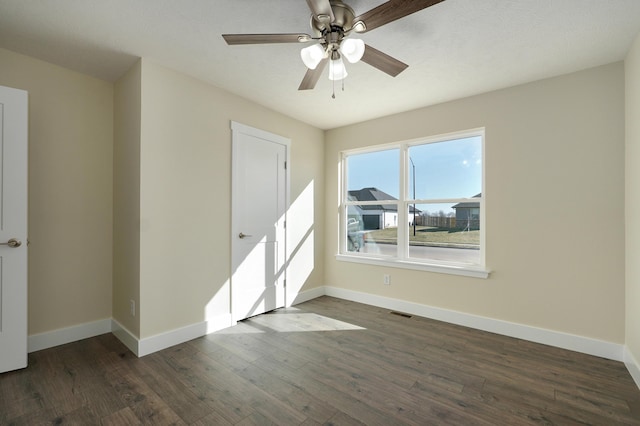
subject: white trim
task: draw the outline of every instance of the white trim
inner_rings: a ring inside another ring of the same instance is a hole
[[[463,139],[477,136],[482,133],[483,138],[486,131],[486,127],[476,127],[478,128],[469,129],[461,131],[457,131],[431,136],[415,138],[407,140],[403,140],[376,144],[369,146],[343,150],[342,153],[348,155],[369,153],[397,148],[404,144],[412,146],[431,143],[444,142],[456,139]]]
[[[29,353],[65,344],[108,333],[112,331],[111,318],[105,319],[64,328],[42,333],[31,335],[28,338],[28,351]]]
[[[129,349],[137,356],[141,357],[152,353],[205,335],[232,326],[230,313],[216,316],[205,321],[180,328],[146,338],[140,339],[114,319],[106,319],[40,334],[29,336],[29,352],[37,351],[111,332]]]
[[[636,360],[631,352],[626,345],[624,348],[624,362],[626,367],[639,389],[640,389],[640,363]]]
[[[278,143],[287,146],[287,148],[291,148],[291,139],[287,138],[283,136],[272,133],[243,124],[235,121],[231,121],[231,129],[234,131],[245,134],[265,140],[271,142]]]
[[[198,323],[172,330],[139,340],[138,345],[139,351],[137,356],[142,357],[184,342],[195,339],[214,332],[231,326],[231,314],[223,314],[203,322]]]
[[[122,326],[119,322],[112,318],[112,333],[132,352],[137,356],[139,356],[139,342],[138,338],[129,331],[126,327]]]
[[[303,291],[293,294],[287,294],[287,301],[291,300],[291,303],[287,303],[287,307],[299,304],[325,295],[325,287],[317,287],[312,289]]]
[[[325,290],[326,295],[420,316],[503,335],[601,357],[618,361],[623,361],[623,345],[576,335],[509,322],[421,304],[338,288],[326,285]]]
[[[139,358],[170,347],[205,335],[207,328],[207,322],[202,322],[172,330],[139,340],[138,345],[139,351],[137,355]]]
[[[623,345],[575,335],[449,310],[330,286],[323,286],[297,293],[291,305],[298,304],[325,295],[433,319],[543,344],[623,362],[636,384],[640,389],[640,365],[628,348]],[[140,340],[114,319],[106,319],[30,336],[28,340],[29,353],[111,332],[138,357],[144,356],[234,325],[230,314],[223,314],[202,322],[177,329]]]
[[[389,267],[415,270],[440,273],[465,276],[486,279],[489,275],[491,271],[480,267],[463,266],[459,265],[432,264],[402,260],[396,258],[388,259],[369,256],[362,256],[355,254],[350,255],[346,254],[336,254],[336,260],[357,263]]]
[[[115,320],[112,320],[112,331],[115,336],[137,356],[141,357],[211,333],[231,326],[231,314],[223,314],[211,318],[205,321],[165,332],[143,339],[138,338]]]
[[[231,312],[226,314],[221,314],[210,318],[206,320],[206,334],[210,334],[226,328],[231,327],[232,323],[232,316]]]

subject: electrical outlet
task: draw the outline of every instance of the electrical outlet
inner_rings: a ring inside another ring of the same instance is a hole
[[[385,285],[390,285],[390,280],[391,282],[390,275],[388,274],[384,274],[383,279],[384,286]]]
[[[130,299],[130,314],[135,317],[136,313],[135,314],[136,309],[135,302],[133,299]]]

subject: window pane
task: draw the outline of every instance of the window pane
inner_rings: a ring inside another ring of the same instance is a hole
[[[396,256],[397,252],[397,238],[398,204],[391,205],[352,205],[347,207],[347,238],[346,247],[348,252],[356,252],[381,255]]]
[[[349,194],[349,199],[363,201],[386,200],[397,200],[399,193],[399,149],[393,149],[369,153],[349,155],[347,158],[347,187]]]
[[[480,136],[466,138],[414,146],[409,148],[408,193],[407,199],[436,199],[473,197],[481,192],[482,184],[482,145]]]
[[[476,265],[480,264],[480,231],[479,202],[470,202],[468,203],[446,204],[428,204],[416,205],[416,218],[409,228],[409,257],[420,260],[441,261]],[[411,204],[409,211],[413,213]]]

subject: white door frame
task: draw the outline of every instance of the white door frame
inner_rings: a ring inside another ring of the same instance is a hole
[[[288,213],[290,206],[290,166],[291,140],[285,137],[252,127],[231,120],[232,140],[232,160],[236,154],[233,138],[233,133],[241,133],[271,142],[280,144],[285,146],[286,155],[285,180],[285,205],[284,250],[284,306],[287,306],[287,291],[286,284],[288,269],[288,233],[286,224],[288,223]],[[241,232],[232,213],[239,208],[238,204],[238,200],[234,195],[236,191],[235,185],[236,179],[235,175],[237,171],[232,170],[232,176],[231,237],[231,263],[230,267],[231,275],[233,275],[233,268],[234,244],[238,243],[238,233]],[[233,278],[231,277],[230,292],[230,308],[232,320],[232,325],[235,325],[239,319],[234,315],[233,308]]]

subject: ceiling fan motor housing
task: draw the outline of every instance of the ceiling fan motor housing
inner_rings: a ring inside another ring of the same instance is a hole
[[[328,22],[325,20],[319,20],[317,16],[312,15],[311,20],[311,27],[317,37],[323,37],[326,33],[335,32],[345,33],[351,30],[355,16],[355,14],[352,8],[344,3],[340,0],[331,0],[330,3],[335,18],[333,22]]]

